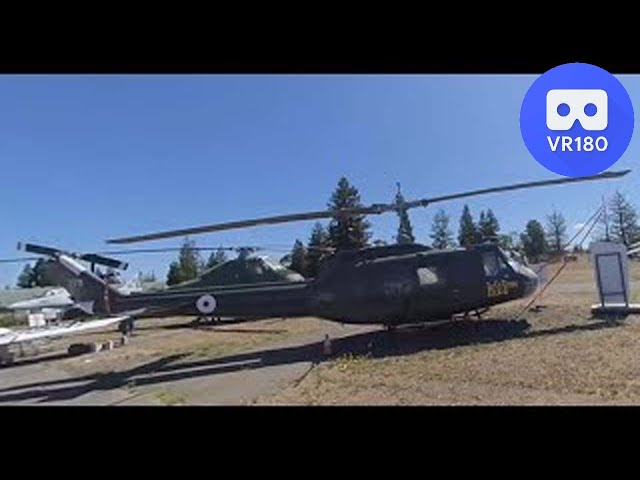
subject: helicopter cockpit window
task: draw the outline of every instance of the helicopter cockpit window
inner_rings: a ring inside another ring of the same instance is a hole
[[[440,279],[437,274],[437,271],[433,268],[421,267],[417,269],[417,273],[420,285],[433,285],[439,283]]]
[[[500,274],[508,269],[506,263],[502,257],[498,255],[495,251],[487,251],[482,253],[483,259],[483,263],[486,276],[492,277]]]
[[[524,256],[512,251],[504,252],[507,259],[507,261],[512,268],[517,271],[523,266],[527,266],[527,262]]]

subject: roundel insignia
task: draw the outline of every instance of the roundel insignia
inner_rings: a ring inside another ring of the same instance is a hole
[[[199,312],[203,314],[210,314],[214,312],[216,308],[217,304],[216,299],[211,295],[206,295],[200,296],[196,302],[196,306]]]

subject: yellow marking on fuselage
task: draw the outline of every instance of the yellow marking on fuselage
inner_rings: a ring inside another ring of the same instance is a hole
[[[519,285],[517,281],[509,281],[499,280],[501,281],[487,282],[487,294],[489,298],[504,296],[510,295],[511,291],[517,289]]]

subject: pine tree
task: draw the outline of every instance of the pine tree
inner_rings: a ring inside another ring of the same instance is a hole
[[[294,271],[305,277],[307,276],[307,251],[304,245],[300,240],[296,239],[290,255],[290,263],[289,268]]]
[[[440,249],[444,249],[453,246],[453,239],[452,234],[449,228],[449,217],[443,209],[439,209],[434,216],[431,228],[432,232],[430,236],[433,248]]]
[[[178,262],[171,262],[167,278],[167,284],[171,285],[189,280],[195,279],[203,269],[203,263],[197,250],[195,250],[195,242],[186,238],[184,241],[179,254]]]
[[[458,242],[460,246],[468,246],[476,243],[479,239],[479,233],[472,216],[468,205],[464,205],[463,211],[460,220],[459,225]]]
[[[531,220],[526,224],[525,231],[521,235],[521,241],[524,252],[528,259],[533,262],[537,262],[546,251],[547,247],[543,226],[536,220]]]
[[[210,254],[205,267],[208,270],[224,263],[228,261],[228,258],[226,253],[221,247]]]
[[[482,239],[486,239],[498,236],[500,228],[499,223],[492,210],[488,208],[486,215],[484,211],[481,212],[479,220],[477,229],[479,234],[478,236]]]
[[[329,244],[337,250],[362,248],[367,246],[368,241],[370,237],[370,225],[364,215],[340,215],[336,213],[329,225]],[[344,176],[339,181],[336,189],[332,195],[327,207],[331,210],[338,211],[342,209],[362,207],[359,193],[356,187],[352,186]]]
[[[329,234],[325,228],[318,222],[314,224],[308,243],[308,246],[306,254],[306,272],[308,277],[316,277],[320,270],[321,265],[328,255],[327,250],[330,246],[330,239]]]
[[[203,263],[201,259],[198,251],[194,249],[196,242],[187,238],[184,241],[179,254],[179,259],[180,273],[183,281],[194,279],[199,275],[203,267]]]
[[[483,235],[483,231],[486,225],[486,216],[484,210],[480,212],[480,214],[477,225],[477,230],[481,236]]]
[[[166,282],[168,286],[178,284],[182,282],[182,278],[181,276],[179,262],[175,261],[170,264]]]
[[[33,270],[29,264],[26,264],[18,277],[17,282],[17,288],[31,288],[35,286]]]
[[[398,185],[398,191],[395,198],[395,202],[398,207],[399,224],[396,239],[396,244],[411,244],[415,243],[415,239],[408,212],[405,208],[401,208],[405,202],[404,198],[401,193],[399,183]]]
[[[617,190],[611,200],[609,206],[608,213],[610,217],[610,236],[612,241],[622,243],[627,246],[640,241],[640,229],[638,226],[637,212],[631,203]]]
[[[38,259],[33,267],[32,272],[34,286],[40,287],[44,287],[54,285],[47,279],[45,270],[46,268],[46,260],[42,259]]]
[[[566,222],[562,214],[555,210],[546,217],[546,236],[548,244],[550,250],[556,253],[562,251],[566,238]]]

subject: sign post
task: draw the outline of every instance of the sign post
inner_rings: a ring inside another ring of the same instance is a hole
[[[590,249],[595,279],[599,297],[599,304],[592,306],[591,311],[595,314],[622,314],[637,313],[640,309],[640,305],[630,303],[631,291],[628,256],[625,245],[606,241],[604,242],[595,242],[590,245]]]

